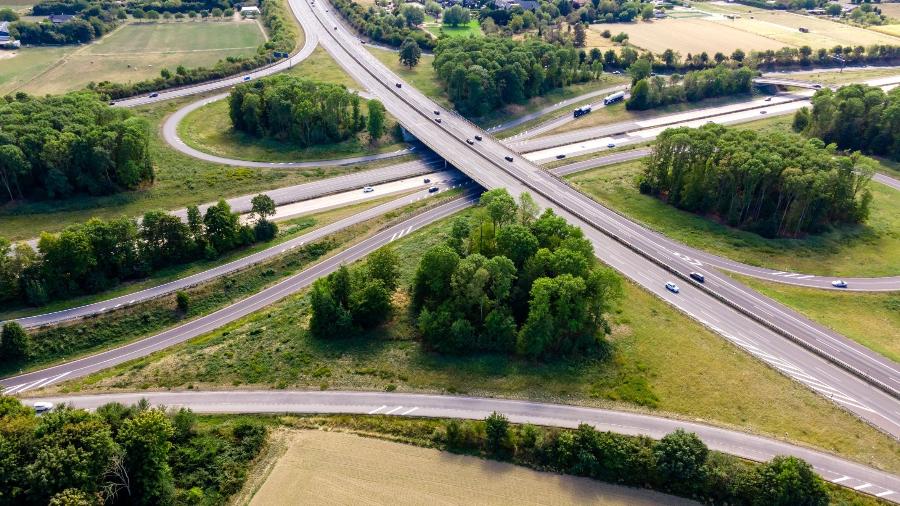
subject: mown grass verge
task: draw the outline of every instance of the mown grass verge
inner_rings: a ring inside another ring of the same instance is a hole
[[[894,472],[900,469],[900,445],[816,394],[776,372],[635,285],[626,282],[624,300],[611,316],[613,353],[607,361],[588,357],[537,363],[492,353],[460,357],[435,354],[423,348],[416,338],[415,323],[407,305],[407,293],[402,289],[395,294],[396,313],[383,327],[360,337],[324,341],[311,338],[306,329],[309,308],[305,294],[298,294],[225,327],[172,348],[52,389],[65,392],[147,389],[288,388],[407,391],[495,396],[636,410],[693,419],[805,443]],[[451,220],[444,220],[392,243],[402,262],[403,286],[408,286],[422,252],[448,237]]]

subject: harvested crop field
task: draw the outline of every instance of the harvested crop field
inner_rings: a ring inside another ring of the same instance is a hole
[[[513,465],[338,432],[312,431],[298,431],[289,438],[287,451],[277,462],[261,487],[250,501],[250,505],[291,504],[317,505],[322,504],[388,504],[392,505],[419,504],[599,504],[610,506],[688,505],[697,503],[654,492],[608,484],[588,479],[540,472]]]
[[[658,53],[671,49],[680,52],[683,57],[690,53],[699,53],[705,51],[711,54],[718,51],[728,54],[739,48],[746,50],[752,49],[757,50],[778,49],[786,45],[777,40],[734,28],[711,20],[713,18],[687,18],[683,19],[667,19],[618,25],[622,31],[629,35],[629,44]],[[591,25],[590,31],[602,31],[607,25]],[[617,29],[612,33],[618,33]]]

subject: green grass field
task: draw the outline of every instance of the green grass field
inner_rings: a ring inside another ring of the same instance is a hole
[[[349,173],[406,160],[402,158],[368,164],[337,167],[302,169],[263,169],[222,166],[201,161],[181,154],[169,148],[158,134],[151,137],[151,153],[156,173],[156,181],[147,189],[100,197],[80,197],[59,201],[32,202],[0,209],[0,236],[15,240],[37,237],[41,231],[58,231],[74,223],[81,223],[95,216],[107,219],[120,216],[138,216],[151,209],[173,210],[189,205],[210,202],[225,198],[263,191]],[[192,97],[184,99],[175,99],[135,109],[137,113],[148,119],[154,132],[158,132],[164,118],[187,103],[203,97]]]
[[[301,148],[289,142],[283,142],[268,138],[258,138],[233,129],[229,113],[228,99],[218,101],[196,110],[187,115],[178,127],[179,136],[189,146],[204,152],[233,159],[273,162],[294,161],[328,160],[366,155],[399,150],[407,146],[403,143],[394,141],[392,134],[396,121],[389,114],[386,124],[386,133],[376,144],[370,144],[368,134],[364,131],[342,142]],[[365,98],[361,108],[363,114],[368,114]]]
[[[245,56],[255,54],[256,48],[264,39],[260,26],[254,21],[230,22],[184,22],[126,24],[93,44],[60,48],[40,47],[19,49],[13,58],[0,59],[0,93],[24,91],[34,94],[57,93],[83,88],[90,82],[110,81],[127,83],[157,77],[164,67],[173,72],[179,64],[186,67],[209,66],[228,56]]]
[[[412,316],[402,308],[383,328],[363,337],[325,341],[311,339],[305,330],[308,307],[304,295],[297,295],[232,324],[184,344],[54,389],[70,392],[144,388],[299,388],[413,391],[507,397],[631,409],[702,420],[806,443],[893,471],[900,470],[900,448],[898,444],[817,395],[777,373],[635,285],[625,283],[625,299],[611,317],[613,356],[604,361],[588,358],[537,363],[495,355],[457,357],[428,353],[414,338]],[[446,238],[451,221],[444,220],[393,243],[403,263],[402,276],[409,282],[422,251]],[[395,299],[401,308],[406,307],[406,294],[398,292]]]
[[[869,184],[874,196],[869,219],[865,226],[847,227],[800,239],[766,239],[756,234],[732,228],[695,214],[679,210],[653,197],[640,194],[635,187],[634,178],[641,170],[641,161],[636,161],[596,169],[571,176],[569,180],[578,188],[605,205],[624,213],[633,219],[685,244],[746,263],[779,270],[831,276],[862,277],[896,275],[900,270],[900,215],[896,211],[900,206],[900,193],[877,183]]]
[[[318,46],[314,50],[305,60],[293,66],[287,73],[309,79],[334,83],[337,84],[342,84],[349,89],[359,90],[362,86],[354,80],[350,75],[346,73],[322,47]]]
[[[436,36],[444,35],[452,37],[482,36],[483,33],[478,22],[478,18],[471,20],[468,24],[451,27],[450,25],[440,24],[435,22],[429,23],[425,23],[424,27],[429,32]]]
[[[423,54],[418,65],[410,69],[399,62],[398,53],[374,47],[368,47],[369,52],[399,76],[418,90],[444,107],[453,108],[444,91],[443,85],[437,78],[432,63],[434,59],[433,55]]]

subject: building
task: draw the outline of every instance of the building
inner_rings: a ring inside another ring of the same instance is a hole
[[[65,14],[52,14],[47,17],[49,21],[54,24],[62,24],[68,22],[76,16]]]
[[[536,11],[539,7],[539,2],[534,0],[496,0],[495,6],[500,9],[509,10],[518,7],[522,8],[524,10]]]
[[[241,17],[249,17],[254,18],[260,15],[260,9],[255,6],[242,6],[240,11]]]
[[[9,32],[9,24],[6,20],[0,23],[0,43],[7,42],[12,39]]]

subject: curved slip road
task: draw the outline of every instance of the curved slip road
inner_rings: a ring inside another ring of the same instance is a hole
[[[423,190],[411,195],[401,197],[324,226],[311,232],[225,264],[182,278],[136,292],[81,306],[44,314],[21,318],[14,321],[27,328],[56,324],[75,319],[91,316],[126,307],[159,297],[212,280],[218,277],[242,270],[279,255],[299,246],[318,240],[337,231],[382,215],[387,212],[435,194]],[[441,188],[449,188],[461,183],[455,173],[445,172],[439,180],[435,180],[433,184]]]
[[[120,347],[44,369],[0,380],[0,386],[4,394],[15,395],[70,379],[78,378],[147,355],[209,332],[276,302],[305,288],[318,278],[328,275],[343,264],[348,264],[364,257],[369,253],[432,222],[470,206],[477,200],[478,191],[469,191],[462,197],[417,215],[377,233],[294,275],[237,302],[216,311],[150,337],[142,339]],[[318,237],[325,235],[323,229],[278,246],[280,253],[303,244],[299,239],[315,240],[309,236],[318,232]],[[373,210],[372,216],[383,214],[387,209]],[[340,228],[331,227],[332,232]],[[408,202],[405,198],[403,204]]]
[[[111,394],[62,396],[30,399],[68,404],[91,410],[110,402],[131,404],[145,398],[152,404],[174,408],[187,407],[198,413],[275,413],[384,415],[447,418],[483,419],[493,412],[504,413],[512,422],[571,428],[586,422],[599,430],[632,435],[644,435],[657,439],[679,428],[697,434],[711,449],[756,461],[766,461],[778,455],[792,455],[808,461],[825,480],[890,501],[900,503],[900,477],[829,454],[777,440],[697,423],[621,411],[513,400],[453,396],[373,392],[279,391],[236,391],[115,393]]]

